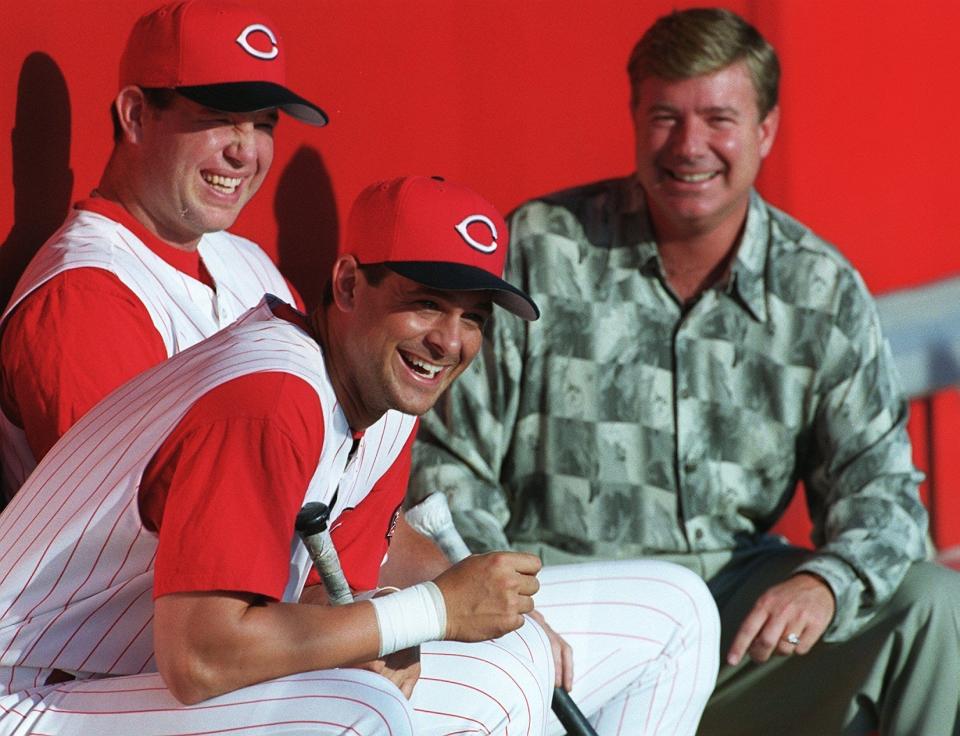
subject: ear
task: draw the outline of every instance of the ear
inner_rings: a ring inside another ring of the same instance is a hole
[[[768,113],[764,120],[759,123],[760,137],[760,152],[761,158],[765,158],[769,153],[772,148],[775,139],[779,124],[780,110],[779,106],[775,106]]]
[[[351,311],[355,308],[359,278],[359,263],[353,255],[340,255],[333,266],[331,281],[332,295],[334,304],[342,311],[346,312]]]
[[[114,105],[125,140],[132,143],[139,143],[142,139],[142,128],[145,115],[146,103],[143,92],[139,87],[131,85],[121,89],[114,101]]]

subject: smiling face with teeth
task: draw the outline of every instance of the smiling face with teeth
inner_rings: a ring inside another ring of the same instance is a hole
[[[329,322],[344,325],[335,332],[325,329],[328,339],[325,343],[328,368],[347,417],[353,429],[361,429],[376,421],[388,408],[419,416],[429,410],[448,386],[463,372],[479,351],[483,341],[483,328],[492,310],[490,294],[485,291],[444,291],[428,288],[384,268],[381,277],[371,282],[365,269],[357,269],[355,259],[340,259],[334,271],[334,304],[328,308],[336,313]]]
[[[746,215],[750,192],[763,160],[772,148],[780,110],[774,108],[763,120],[759,120],[756,91],[745,62],[738,62],[715,72],[681,80],[666,80],[655,77],[644,78],[635,91],[632,111],[636,140],[637,177],[645,193],[651,218],[658,239],[682,238],[711,232],[724,227],[738,231]]]
[[[176,94],[171,105],[161,110],[147,107],[143,110],[136,143],[138,152],[129,171],[135,202],[127,208],[158,236],[176,246],[186,249],[195,248],[201,234],[230,228],[244,206],[259,188],[270,167],[273,157],[273,132],[278,117],[275,109],[248,113],[227,113],[207,108]]]

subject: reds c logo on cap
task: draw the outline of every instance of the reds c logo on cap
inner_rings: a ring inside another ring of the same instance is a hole
[[[492,253],[498,248],[498,235],[496,226],[492,220],[484,215],[480,214],[474,214],[465,218],[454,227],[460,235],[469,246],[484,253]],[[491,243],[488,245],[482,243],[473,238],[468,231],[469,226],[475,223],[482,223],[488,227],[492,236]]]
[[[267,26],[257,23],[246,27],[235,40],[246,52],[255,57],[265,60],[270,60],[276,57],[279,52],[275,35]],[[265,34],[270,41],[271,47],[269,51],[262,51],[257,49],[250,44],[248,37],[257,32]]]

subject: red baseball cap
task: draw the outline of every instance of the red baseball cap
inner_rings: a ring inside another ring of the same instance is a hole
[[[354,255],[361,264],[382,263],[396,273],[429,287],[442,290],[490,290],[495,303],[527,321],[539,318],[539,309],[529,296],[501,278],[507,251],[508,233],[505,222],[495,207],[469,188],[437,177],[410,176],[374,183],[363,190],[353,205],[349,218],[342,253]]]
[[[253,8],[224,0],[181,0],[162,6],[143,15],[134,25],[121,58],[119,78],[120,88],[130,85],[159,88],[174,88],[185,97],[210,108],[230,112],[247,112],[278,107],[301,121],[318,126],[325,125],[329,120],[322,109],[286,88],[286,50],[274,25],[264,14]]]

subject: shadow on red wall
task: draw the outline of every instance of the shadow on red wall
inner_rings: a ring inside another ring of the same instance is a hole
[[[278,227],[277,246],[279,268],[299,292],[308,308],[315,306],[321,298],[324,284],[336,257],[339,234],[338,211],[330,175],[321,155],[312,146],[301,146],[280,175],[274,202],[274,211]]]
[[[70,165],[71,125],[71,109],[68,91],[64,76],[56,62],[46,54],[35,51],[26,58],[21,69],[17,90],[15,125],[11,133],[14,212],[13,224],[0,249],[0,304],[6,304],[15,285],[24,268],[39,247],[62,223],[68,211],[73,185],[73,175]]]

